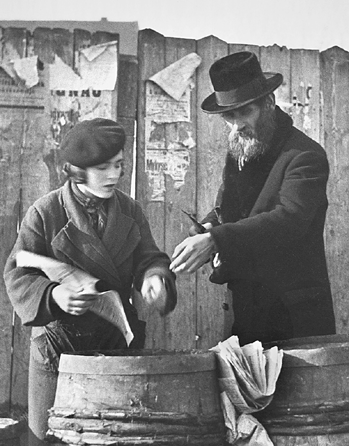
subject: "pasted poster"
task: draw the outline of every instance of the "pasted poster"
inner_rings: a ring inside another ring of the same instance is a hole
[[[66,64],[56,55],[54,61],[49,67],[50,112],[52,137],[58,145],[67,131],[79,121],[98,117],[107,118],[116,118],[116,96],[114,91],[117,80],[117,61],[118,41],[114,41],[94,46],[79,51],[76,71]]]
[[[190,122],[190,89],[188,88],[179,101],[172,98],[168,95],[159,87],[152,82],[147,82],[146,87],[146,107],[145,130],[145,169],[148,176],[148,181],[151,192],[151,201],[164,201],[166,188],[165,175],[170,175],[174,182],[174,186],[177,190],[184,184],[185,176],[190,164],[190,151],[195,146],[195,142],[189,131],[182,126],[180,132],[176,131],[178,137],[176,141],[166,141],[166,125],[177,122]]]
[[[25,108],[30,109],[38,109],[44,110],[45,92],[44,84],[40,77],[37,85],[29,89],[24,85],[20,84],[1,68],[0,69],[0,107],[3,109],[21,109]]]
[[[164,90],[154,83],[150,81],[146,81],[146,118],[158,123],[189,122],[190,120],[190,88],[188,87],[185,91],[180,100],[176,100],[163,91]]]
[[[77,91],[67,90],[50,91],[50,119],[52,136],[56,144],[59,144],[67,131],[71,128],[78,122],[87,119],[93,119],[97,117],[108,118],[115,118],[113,111],[117,109],[114,103],[113,92],[110,91],[90,90]]]
[[[38,70],[38,81],[35,86],[28,88],[23,81],[13,77],[5,70],[0,67],[0,132],[2,169],[6,169],[6,174],[10,175],[9,183],[6,187],[8,192],[13,185],[21,188],[21,204],[24,212],[29,204],[43,194],[49,191],[49,185],[48,170],[44,159],[45,155],[44,151],[45,139],[47,132],[45,117],[45,108],[47,93],[43,78],[43,70]],[[20,176],[11,178],[11,175]]]
[[[201,62],[201,57],[195,53],[190,53],[156,73],[146,81],[145,146],[145,168],[151,190],[151,201],[164,201],[166,189],[165,175],[169,175],[174,181],[174,187],[179,190],[184,184],[185,176],[190,164],[190,151],[196,145],[191,133],[191,90],[195,88],[194,75],[195,71]],[[167,126],[180,122],[177,126],[171,126],[172,139],[167,141],[165,131]]]

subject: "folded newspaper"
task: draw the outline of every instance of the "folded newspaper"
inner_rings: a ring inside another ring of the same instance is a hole
[[[278,378],[282,367],[283,351],[276,346],[264,351],[260,340],[240,347],[238,336],[233,336],[210,349],[215,352],[218,360],[219,376],[219,382],[223,412],[227,429],[227,440],[229,444],[237,444],[240,440],[244,440],[244,444],[256,446],[267,446],[273,444],[264,428],[251,414],[265,408],[272,400]]]
[[[73,266],[45,256],[22,250],[17,253],[16,258],[17,267],[28,267],[40,269],[45,273],[50,280],[62,283],[71,284],[79,287],[81,294],[97,294],[99,297],[90,308],[91,311],[112,323],[121,331],[129,346],[134,337],[128,322],[120,296],[117,291],[113,290],[101,291],[101,286],[102,281]]]

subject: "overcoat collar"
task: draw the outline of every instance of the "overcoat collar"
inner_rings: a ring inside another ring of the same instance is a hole
[[[81,206],[76,200],[73,195],[69,181],[62,187],[62,201],[68,220],[67,224],[60,230],[52,242],[53,248],[60,251],[79,267],[83,268],[97,277],[102,279],[121,283],[117,268],[130,254],[134,250],[135,246],[138,242],[138,237],[132,237],[128,244],[130,232],[135,230],[135,221],[130,217],[123,213],[116,193],[109,199],[108,208],[108,219],[102,241],[97,235],[90,225],[87,217],[84,213]]]

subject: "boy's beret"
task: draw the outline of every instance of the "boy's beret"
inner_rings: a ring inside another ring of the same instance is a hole
[[[87,120],[77,123],[64,137],[61,144],[62,157],[64,161],[81,168],[91,167],[105,162],[123,150],[125,142],[125,132],[122,126],[113,120],[102,118],[95,118],[97,119]]]

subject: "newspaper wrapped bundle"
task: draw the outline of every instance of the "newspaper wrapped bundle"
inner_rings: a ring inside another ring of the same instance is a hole
[[[227,440],[229,444],[239,444],[243,439],[244,445],[263,446],[268,446],[273,444],[264,428],[251,414],[263,409],[271,402],[282,365],[283,351],[275,347],[264,350],[260,340],[240,347],[238,336],[232,336],[211,349],[215,352],[218,360],[219,374],[219,382],[223,412],[227,429]]]
[[[79,289],[81,294],[98,294],[98,298],[90,308],[91,311],[107,320],[119,328],[129,346],[134,337],[128,322],[120,296],[116,290],[100,291],[102,281],[73,266],[48,257],[22,250],[17,253],[16,258],[16,263],[18,267],[26,267],[37,268],[44,272],[49,279],[56,282],[70,284]]]

